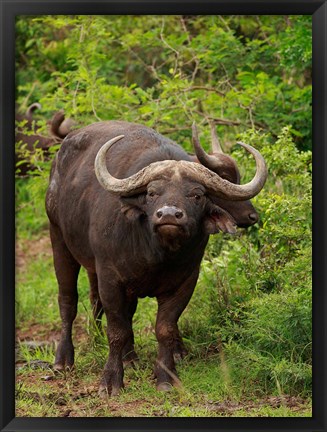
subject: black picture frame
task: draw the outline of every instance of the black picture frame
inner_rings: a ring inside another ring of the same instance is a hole
[[[1,200],[0,239],[0,276],[1,280],[0,303],[1,334],[0,363],[0,431],[7,431],[127,431],[201,430],[268,431],[326,431],[326,345],[326,270],[327,266],[325,221],[326,217],[326,179],[327,165],[326,161],[327,97],[326,71],[327,61],[326,53],[327,41],[327,1],[309,0],[275,0],[271,1],[259,0],[246,1],[236,0],[206,0],[202,1],[146,0],[140,1],[120,0],[116,1],[104,0],[91,1],[83,0],[56,1],[40,0],[0,0],[1,26],[1,136],[0,159],[1,172],[0,195]],[[14,62],[15,36],[15,15],[48,15],[50,14],[128,14],[132,15],[147,14],[165,15],[174,14],[238,14],[242,15],[263,14],[277,15],[282,14],[308,14],[312,16],[313,30],[313,276],[313,327],[314,331],[313,360],[314,381],[313,392],[313,418],[132,418],[15,418],[15,360],[14,356],[15,336],[15,211],[14,156],[15,67]]]

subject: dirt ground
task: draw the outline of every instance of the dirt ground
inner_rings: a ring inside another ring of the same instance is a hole
[[[16,385],[16,395],[18,399],[29,400],[31,405],[36,404],[41,407],[41,412],[38,416],[74,417],[89,416],[104,416],[131,417],[148,416],[146,412],[151,412],[151,417],[157,417],[167,416],[167,411],[159,406],[154,410],[153,405],[156,401],[133,396],[133,400],[112,398],[103,399],[98,396],[98,377],[96,372],[93,380],[84,380],[73,371],[68,375],[55,375],[50,363],[35,358],[31,361],[26,361],[21,354],[22,347],[31,352],[36,350],[49,348],[53,350],[58,342],[61,328],[32,322],[27,325],[16,328],[16,368],[17,372]],[[221,402],[213,401],[204,401],[198,408],[207,412],[209,416],[238,416],[238,412],[250,414],[267,406],[274,409],[285,407],[298,416],[308,412],[308,403],[300,397],[284,395],[278,397],[268,396],[255,401],[238,402],[227,400]],[[48,235],[32,241],[26,240],[16,243],[16,264],[18,272],[23,272],[30,261],[41,256],[52,257],[50,240]],[[86,317],[78,316],[74,324],[74,341],[79,345],[87,345],[89,336],[86,330]],[[16,413],[17,416],[33,416],[31,408],[28,404],[19,406]],[[47,392],[37,391],[41,387]],[[46,407],[51,407],[49,413]],[[196,410],[197,406],[191,407]]]

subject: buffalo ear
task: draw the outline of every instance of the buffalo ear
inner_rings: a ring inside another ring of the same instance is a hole
[[[204,229],[207,234],[214,234],[220,231],[231,234],[235,234],[237,225],[236,225],[235,221],[231,215],[221,208],[215,205],[211,205],[209,211],[208,211],[204,221]]]
[[[121,203],[121,207],[120,211],[130,220],[135,220],[139,218],[141,216],[145,214],[144,208],[145,200],[145,194],[141,194],[139,195],[128,197],[121,197],[120,199]]]

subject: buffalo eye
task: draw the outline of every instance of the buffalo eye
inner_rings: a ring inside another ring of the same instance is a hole
[[[151,200],[158,196],[158,193],[156,191],[152,190],[151,190],[147,192],[147,198]]]
[[[195,200],[193,201],[199,202],[201,201],[204,195],[199,193],[194,193],[190,195],[189,194],[189,198]]]

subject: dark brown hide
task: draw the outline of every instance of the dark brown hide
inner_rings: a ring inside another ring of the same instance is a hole
[[[144,126],[118,121],[96,123],[71,133],[65,138],[53,163],[46,201],[54,258],[54,263],[59,286],[59,306],[63,324],[61,338],[56,354],[55,367],[61,369],[73,366],[74,352],[71,334],[77,308],[77,281],[80,265],[85,267],[90,278],[91,298],[95,318],[100,319],[104,310],[107,320],[107,328],[110,352],[101,381],[100,390],[115,396],[123,386],[123,361],[131,361],[137,358],[134,349],[132,321],[139,297],[156,297],[158,302],[156,332],[159,348],[155,369],[158,389],[166,390],[177,381],[175,358],[183,357],[186,351],[178,330],[177,321],[191,298],[198,277],[200,264],[210,234],[218,232],[234,232],[238,219],[237,208],[243,206],[241,202],[217,204],[207,192],[206,187],[173,170],[150,182],[145,192],[134,196],[124,197],[112,194],[101,187],[94,173],[94,162],[101,145],[120,134],[125,136],[111,148],[107,155],[107,168],[115,178],[125,178],[156,161],[193,159],[177,144]],[[232,216],[225,210],[228,205],[232,206]],[[251,204],[246,202],[247,210],[252,212]]]

